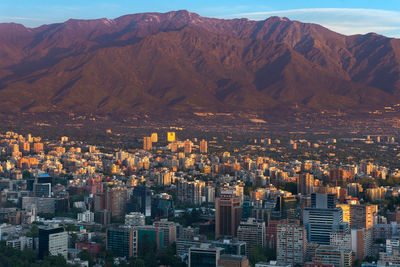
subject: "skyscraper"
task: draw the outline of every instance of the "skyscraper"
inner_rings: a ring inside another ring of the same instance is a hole
[[[304,265],[307,246],[306,231],[304,227],[294,223],[283,223],[278,225],[277,230],[277,260],[279,264],[290,264],[292,267],[298,264],[302,266]]]
[[[133,190],[133,195],[132,202],[128,204],[133,207],[128,211],[134,211],[143,213],[146,217],[151,216],[151,190],[145,187],[140,186],[136,186]]]
[[[241,220],[242,212],[241,198],[235,195],[234,191],[226,191],[222,193],[220,197],[216,198],[215,207],[216,211],[215,212],[215,234],[216,238],[220,236],[236,236],[237,229],[239,225]]]
[[[311,196],[311,207],[308,207],[303,210],[303,224],[307,231],[307,240],[310,242],[314,242],[318,244],[329,245],[330,243],[330,235],[332,231],[337,231],[348,227],[348,225],[343,223],[343,214],[341,208],[336,208],[334,199],[336,197],[332,194],[322,194],[312,193]]]
[[[116,217],[120,217],[124,216],[126,211],[127,195],[127,188],[117,187],[116,188],[112,188],[107,190],[105,193],[105,209],[109,210],[111,212],[111,216]]]

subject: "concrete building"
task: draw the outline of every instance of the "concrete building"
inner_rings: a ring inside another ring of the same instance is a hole
[[[125,225],[128,226],[144,226],[145,224],[145,217],[142,213],[138,212],[132,212],[130,213],[125,215]]]
[[[68,253],[68,234],[62,227],[58,227],[58,224],[53,227],[39,228],[39,258],[43,259],[47,255],[51,255],[55,256],[60,255],[67,259]]]
[[[217,238],[221,236],[236,236],[237,230],[241,220],[242,215],[241,198],[237,196],[232,192],[230,194],[227,190],[226,192],[216,199],[215,206],[216,211],[215,212],[215,237]]]
[[[163,233],[163,247],[167,247],[171,245],[176,242],[176,238],[177,238],[176,232],[177,226],[175,222],[168,221],[167,219],[162,219],[159,221],[157,221],[153,223],[157,230]]]
[[[290,264],[293,266],[297,264],[304,265],[305,260],[305,256],[307,248],[306,231],[304,227],[297,224],[290,223],[288,224],[279,224],[277,228],[277,262],[284,265],[286,264]]]
[[[138,245],[138,234],[136,230],[130,229],[124,229],[108,229],[106,235],[106,248],[113,252],[114,256],[119,257],[124,257],[128,258],[132,257],[136,257],[137,253]]]
[[[266,233],[265,222],[257,222],[254,218],[250,218],[246,221],[242,221],[239,226],[237,230],[237,236],[238,240],[246,242],[246,255],[249,256],[251,251],[257,246],[265,247],[266,245]]]

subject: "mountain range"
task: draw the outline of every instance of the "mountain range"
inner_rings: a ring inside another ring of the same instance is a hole
[[[400,103],[400,40],[373,34],[346,36],[334,32],[319,25],[292,21],[286,18],[272,17],[262,21],[253,21],[246,19],[222,19],[206,18],[186,11],[163,13],[146,13],[123,16],[115,19],[75,20],[33,28],[13,23],[0,23],[0,112],[5,113],[67,112],[104,114],[109,113],[150,113],[167,114],[172,111],[179,114],[199,112],[258,112],[266,113],[277,110],[288,111],[319,112],[325,110],[340,110],[352,112],[362,112],[393,104]]]

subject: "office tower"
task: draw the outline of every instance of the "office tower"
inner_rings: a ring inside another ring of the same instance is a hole
[[[216,198],[215,207],[216,211],[215,212],[215,234],[216,238],[223,236],[236,236],[237,229],[240,223],[241,219],[241,198],[235,195],[234,192],[229,193],[229,191],[227,191],[222,194],[222,192],[220,197]]]
[[[34,196],[39,197],[50,197],[51,195],[51,183],[34,183],[33,186]]]
[[[68,255],[68,233],[64,231],[63,227],[58,227],[58,225],[54,225],[54,227],[39,228],[39,258],[42,259],[48,255],[54,256],[61,255],[66,259]]]
[[[208,153],[208,146],[207,141],[205,141],[204,139],[200,141],[200,153],[204,154]]]
[[[298,174],[297,188],[298,191],[297,192],[303,195],[307,195],[313,193],[314,191],[314,176],[311,174],[307,172],[303,172],[303,173]]]
[[[328,194],[314,193],[312,194],[311,195],[311,207],[314,208],[335,208],[335,201],[336,197],[335,194]]]
[[[239,226],[237,230],[237,236],[238,240],[246,242],[246,255],[249,256],[251,251],[256,247],[258,246],[265,247],[266,243],[266,233],[265,222],[257,222],[254,218],[250,218],[246,221],[242,221]]]
[[[106,238],[106,248],[112,251],[114,256],[119,257],[124,257],[128,258],[137,256],[138,240],[138,234],[136,230],[130,229],[107,229]]]
[[[132,201],[133,207],[130,211],[134,211],[143,213],[146,217],[151,216],[151,190],[145,187],[140,186],[136,186],[133,190],[133,194]]]
[[[372,247],[373,240],[372,233],[372,229],[367,229],[363,228],[365,229],[351,229],[352,250],[353,250],[355,257],[355,259],[359,259],[362,260],[366,257],[369,256],[373,256]]]
[[[152,149],[152,142],[151,137],[144,137],[143,142],[143,149],[147,151],[151,151]]]
[[[184,153],[192,153],[192,147],[193,143],[188,139],[184,142]]]
[[[157,143],[158,141],[158,134],[156,133],[152,133],[151,136],[151,140],[153,143]]]
[[[369,229],[373,227],[374,219],[378,211],[378,209],[377,205],[351,205],[350,208],[350,225],[351,229],[363,229],[361,228]]]
[[[311,196],[311,207],[308,207],[303,210],[303,224],[307,231],[307,238],[308,242],[314,242],[318,244],[329,245],[330,243],[330,236],[331,232],[336,231],[348,228],[347,224],[343,223],[343,214],[341,208],[336,208],[334,201],[334,195],[330,194],[320,194],[312,193]]]
[[[343,217],[343,222],[347,222],[350,226],[350,204],[338,204],[336,205],[337,207],[342,209]]]
[[[130,213],[125,215],[125,225],[130,226],[141,226],[145,225],[145,217],[142,213],[138,212],[132,212]]]
[[[167,135],[167,141],[170,142],[174,142],[176,141],[175,132],[168,132]]]
[[[111,216],[116,217],[121,217],[125,215],[127,199],[127,190],[126,188],[118,187],[114,187],[116,188],[111,188],[106,191],[105,192],[105,209],[109,210],[111,214]]]
[[[166,219],[162,219],[159,221],[157,221],[152,224],[156,227],[156,228],[158,231],[163,233],[163,247],[167,247],[175,242],[176,242],[176,223],[169,221]]]
[[[201,243],[191,247],[189,250],[189,267],[216,267],[219,261],[221,253],[224,250],[221,248],[219,248],[207,243]]]
[[[349,250],[341,250],[333,246],[326,245],[322,245],[315,249],[315,257],[313,258],[314,266],[324,266],[347,267],[351,267],[352,265],[352,252]]]
[[[305,257],[307,248],[306,231],[304,227],[298,224],[290,223],[283,223],[278,225],[277,230],[277,260],[279,264],[289,264],[294,267],[297,264],[303,266],[305,261]]]

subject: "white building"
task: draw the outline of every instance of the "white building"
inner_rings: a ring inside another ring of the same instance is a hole
[[[94,213],[89,211],[84,211],[86,212],[78,213],[77,217],[78,221],[85,222],[94,222]]]

